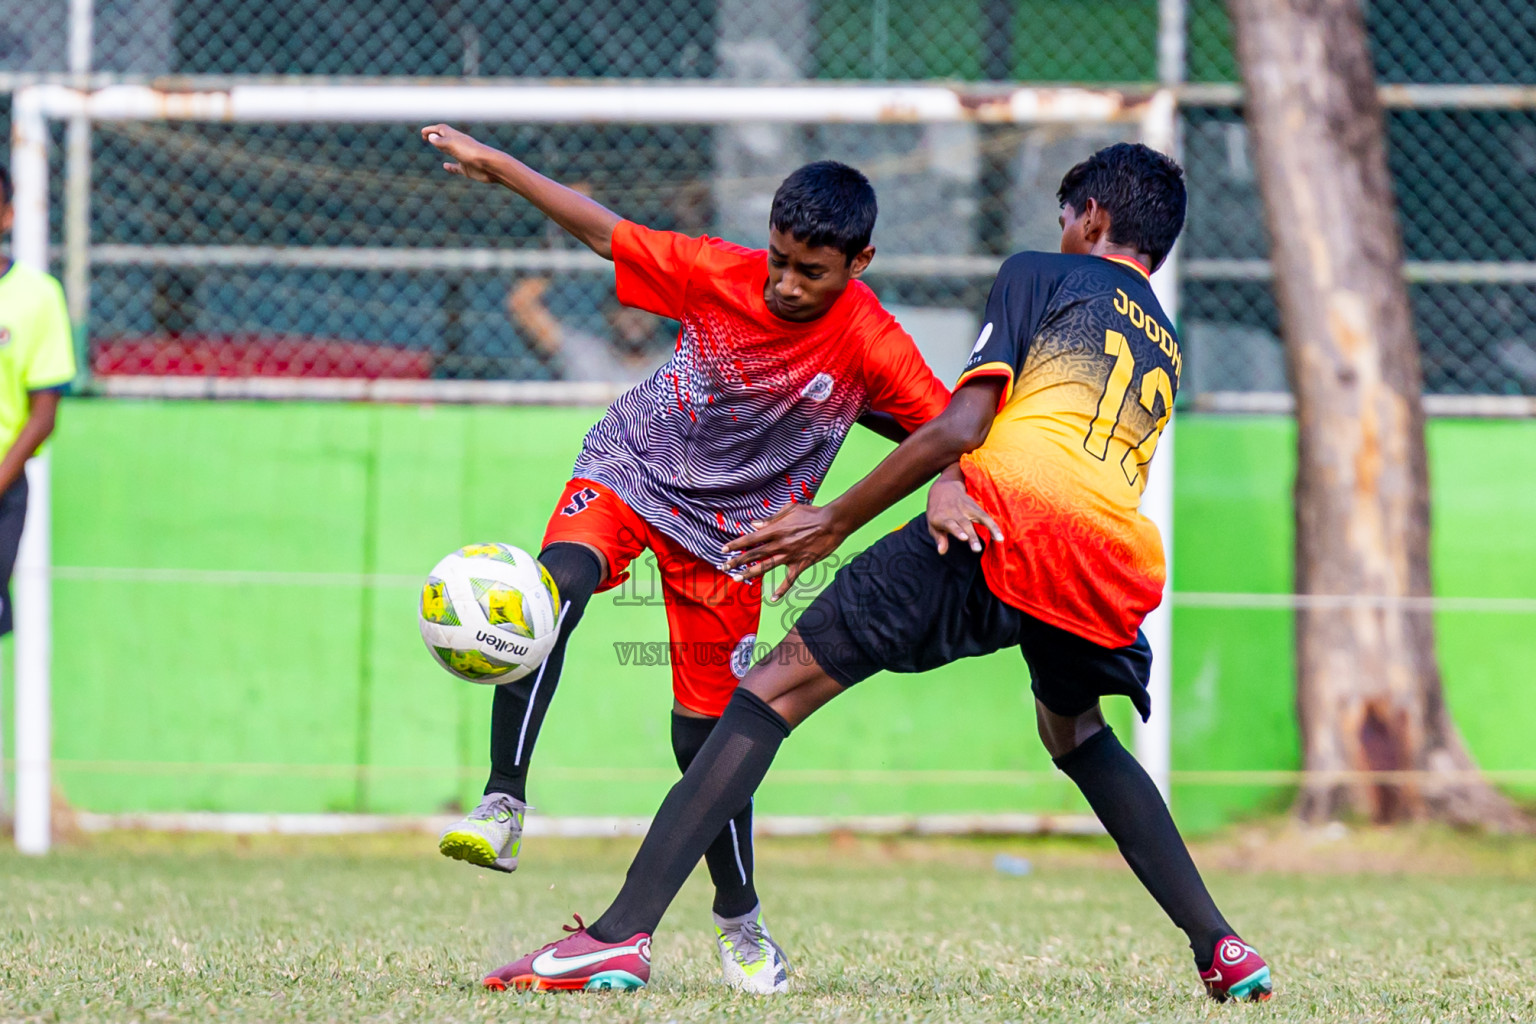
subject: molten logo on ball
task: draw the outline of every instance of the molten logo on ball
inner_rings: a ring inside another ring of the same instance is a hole
[[[502,543],[469,544],[444,558],[434,567],[422,590],[417,620],[423,640],[434,659],[455,677],[478,683],[499,684],[514,681],[536,670],[554,646],[558,630],[560,602],[557,585],[544,567],[528,552]]]

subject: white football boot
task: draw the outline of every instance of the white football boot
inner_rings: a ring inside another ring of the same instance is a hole
[[[714,917],[716,937],[723,970],[723,982],[733,989],[759,995],[781,994],[788,990],[789,963],[783,950],[772,938],[763,920],[760,905],[744,916],[734,918]]]
[[[506,793],[491,793],[485,795],[478,806],[463,819],[446,829],[440,836],[439,851],[447,857],[504,872],[511,872],[516,869],[525,814],[527,805]]]

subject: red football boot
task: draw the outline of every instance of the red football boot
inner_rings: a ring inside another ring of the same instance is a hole
[[[1260,1001],[1269,999],[1273,992],[1269,967],[1258,952],[1235,936],[1227,936],[1218,942],[1215,948],[1213,964],[1210,970],[1202,972],[1200,976],[1210,996],[1221,1003],[1230,999]]]
[[[483,979],[483,986],[493,990],[578,990],[637,989],[648,984],[650,969],[650,935],[639,933],[621,943],[604,943],[589,935],[579,915],[574,915],[577,927],[563,926],[571,934],[493,972]]]

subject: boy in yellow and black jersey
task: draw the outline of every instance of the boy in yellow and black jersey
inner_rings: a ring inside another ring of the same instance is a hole
[[[1012,256],[999,271],[987,308],[982,334],[957,386],[989,377],[1003,384],[1001,403],[984,443],[959,459],[968,492],[995,520],[1005,540],[987,545],[980,561],[991,591],[1012,606],[1108,648],[1133,643],[1141,620],[1159,602],[1164,583],[1163,552],[1156,527],[1138,511],[1156,441],[1173,410],[1181,360],[1177,341],[1149,286],[1149,270],[1131,256],[1028,253]]]

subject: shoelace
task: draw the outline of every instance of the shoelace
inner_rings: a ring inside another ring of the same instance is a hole
[[[573,917],[576,923],[576,928],[569,925],[562,925],[562,929],[567,932],[573,934],[581,932],[585,930],[585,926],[583,921],[579,914],[573,913]],[[565,940],[563,938],[547,944],[533,952],[535,956],[544,952],[552,949]]]
[[[751,966],[765,958],[764,946],[771,946],[783,960],[782,951],[758,921],[747,921],[725,932],[731,941],[734,954],[744,965]]]
[[[500,822],[515,820],[516,812],[511,802],[511,798],[503,794],[495,794],[482,800],[470,816],[470,820],[489,820]]]

